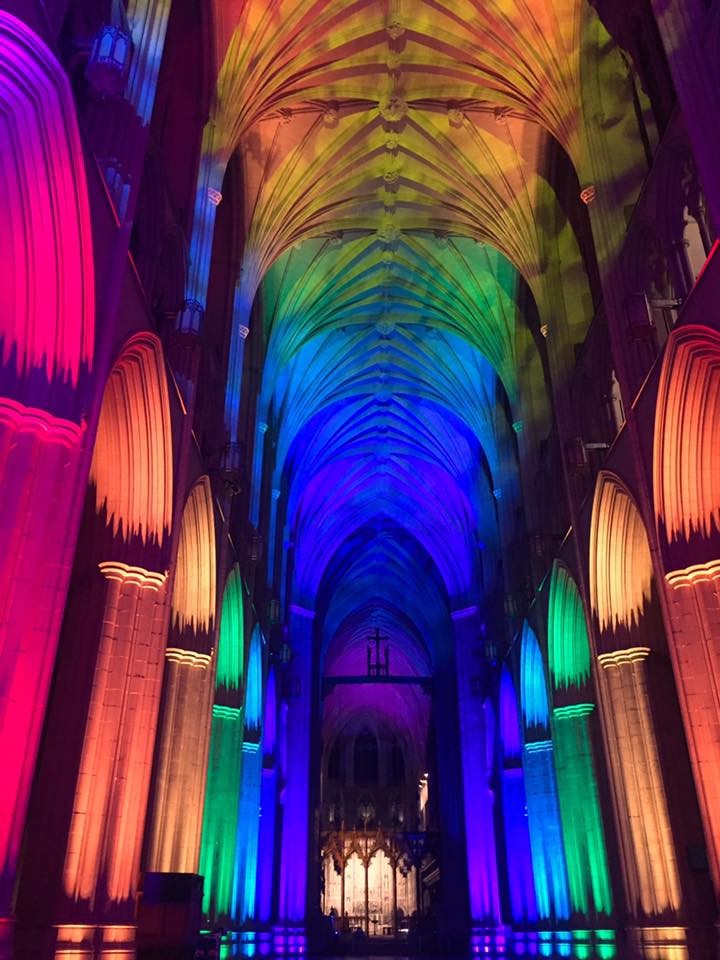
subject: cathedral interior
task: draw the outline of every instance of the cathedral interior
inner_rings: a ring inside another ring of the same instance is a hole
[[[0,957],[4,960],[105,960],[366,955],[533,956],[582,960],[703,960],[720,956],[720,106],[720,0],[0,0]]]

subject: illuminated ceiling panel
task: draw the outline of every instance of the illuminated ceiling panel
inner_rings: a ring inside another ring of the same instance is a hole
[[[216,45],[222,63],[214,113],[204,144],[221,169],[235,152],[242,172],[243,196],[236,201],[246,236],[235,297],[235,330],[249,326],[263,342],[264,364],[257,406],[258,421],[268,424],[264,469],[280,501],[278,524],[294,547],[292,595],[296,602],[319,609],[336,668],[343,642],[351,662],[364,624],[379,623],[400,642],[408,665],[418,636],[433,664],[446,635],[449,609],[480,600],[499,584],[499,558],[522,533],[520,463],[534,457],[551,424],[546,371],[562,387],[577,342],[582,341],[593,310],[580,244],[572,224],[579,222],[579,188],[591,184],[620,212],[637,194],[643,163],[627,67],[586,0],[344,0],[249,0],[245,4],[218,3]],[[231,348],[231,374],[226,411],[231,439],[238,428],[243,339],[236,335]],[[574,184],[558,183],[556,158],[563,151],[576,173]],[[593,149],[599,123],[609,147],[603,159]],[[597,246],[601,269],[609,237]]]

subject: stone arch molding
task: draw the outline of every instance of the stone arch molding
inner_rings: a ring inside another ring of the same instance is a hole
[[[720,333],[708,327],[690,325],[677,329],[670,337],[661,372],[656,411],[653,462],[653,484],[655,516],[662,553],[667,571],[688,567],[690,555],[695,563],[712,561],[720,557],[720,447],[717,442],[720,425]]]
[[[92,241],[84,161],[72,95],[66,76],[51,51],[35,33],[10,14],[0,11],[0,180],[3,184],[3,203],[0,207],[0,287],[4,292],[4,305],[0,322],[0,380],[3,394],[46,408],[53,413],[79,419],[81,410],[75,393],[82,377],[92,366],[94,343],[94,286]]]

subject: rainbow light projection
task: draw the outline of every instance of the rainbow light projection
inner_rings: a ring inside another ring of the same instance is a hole
[[[502,808],[505,838],[505,846],[512,919],[519,923],[530,923],[537,919],[533,868],[528,825],[528,815],[522,759],[522,737],[514,684],[510,671],[506,665],[502,669],[500,689],[500,732],[502,747]]]
[[[547,339],[551,368],[562,378],[572,358],[567,344],[582,340],[592,308],[576,237],[539,163],[552,136],[575,164],[580,182],[603,185],[621,182],[630,203],[642,181],[643,159],[636,143],[631,86],[606,81],[622,64],[596,15],[578,0],[559,9],[550,0],[385,4],[282,0],[247,0],[230,32],[225,16],[215,38],[221,66],[214,115],[206,127],[195,209],[188,296],[201,309],[184,311],[180,322],[197,328],[206,299],[215,206],[228,160],[238,149],[244,194],[237,206],[246,237],[235,285],[225,422],[231,444],[239,439],[244,352],[251,322],[263,325],[264,367],[254,420],[250,522],[268,516],[267,572],[290,614],[288,639],[293,651],[282,806],[278,918],[290,928],[303,923],[307,912],[312,691],[316,653],[340,637],[349,658],[355,623],[378,622],[410,649],[412,636],[434,637],[428,669],[449,672],[440,634],[454,632],[448,612],[484,605],[498,584],[500,544],[511,542],[520,498],[518,452],[533,435],[546,435],[551,416],[541,359],[525,307],[530,300],[555,335]],[[468,840],[473,917],[494,925],[500,914],[489,771],[492,753],[474,741],[493,727],[465,687],[459,694],[466,807],[469,834],[461,840],[462,816],[443,796],[443,813],[458,853]],[[410,738],[419,738],[421,710],[370,693],[357,707],[417,726]],[[584,118],[607,116],[609,169],[599,168]],[[344,708],[328,707],[323,723],[342,722]],[[608,216],[609,236],[626,230],[621,217]],[[474,635],[465,637],[470,664],[482,615]],[[579,69],[590,49],[598,71]],[[513,77],[496,68],[505,57]],[[484,751],[489,770],[476,770]],[[274,789],[264,774],[264,796]]]
[[[544,664],[537,638],[529,624],[525,621],[522,634],[521,667],[521,699],[525,730],[523,761],[537,910],[540,918],[569,919],[571,910],[552,743],[549,737],[549,707]]]
[[[240,924],[254,917],[258,868],[259,822],[262,770],[261,734],[263,695],[263,641],[260,629],[256,624],[250,641],[247,673],[241,774],[233,899],[234,904],[233,915]]]
[[[539,321],[553,332],[547,342],[549,367],[562,380],[591,317],[592,303],[576,236],[544,172],[550,136],[566,151],[582,183],[592,183],[621,210],[635,198],[645,167],[635,128],[632,85],[596,14],[582,1],[516,0],[360,4],[294,0],[248,0],[236,14],[212,17],[220,72],[202,145],[181,330],[199,332],[207,297],[215,215],[228,158],[237,150],[244,192],[236,214],[246,237],[235,285],[225,416],[231,451],[240,438],[243,357],[251,314],[262,324],[266,350],[257,407],[250,519],[265,515],[264,491],[272,491],[268,568],[281,567],[281,593],[290,603],[291,695],[286,702],[278,909],[293,944],[307,915],[311,719],[317,650],[374,618],[402,639],[408,665],[436,674],[439,697],[455,695],[455,677],[446,652],[454,630],[449,613],[477,604],[477,630],[457,632],[472,663],[483,607],[502,587],[498,573],[501,546],[513,540],[520,499],[518,456],[528,436],[547,433],[551,416],[542,358],[533,333]],[[186,507],[173,589],[157,793],[149,827],[149,866],[162,869],[196,870],[203,796],[211,797],[202,855],[211,879],[206,910],[242,920],[267,913],[266,871],[256,865],[274,846],[269,818],[258,833],[259,797],[271,799],[274,731],[269,713],[263,740],[262,642],[256,627],[250,646],[241,719],[242,660],[226,635],[242,617],[239,584],[227,587],[227,624],[213,661],[215,590],[213,508],[207,482],[200,482]],[[81,154],[69,89],[51,55],[3,14],[0,38],[11,37],[0,88],[24,122],[10,126],[7,183],[15,184],[15,167],[46,174],[12,191],[11,262],[25,264],[34,286],[14,299],[20,305],[3,328],[1,421],[37,439],[48,429],[47,409],[74,419],[51,424],[55,474],[65,473],[83,436],[67,404],[92,359],[92,262]],[[542,657],[529,650],[521,675],[522,709],[532,735],[523,749],[534,869],[543,876],[542,909],[563,916],[553,831],[557,827]],[[459,696],[466,782],[477,784],[481,811],[469,831],[474,916],[495,924],[500,908],[492,828],[492,706],[473,703],[468,676]],[[108,538],[129,537],[157,560],[170,516],[167,447],[162,447],[162,467],[105,492],[113,473],[104,456],[92,475]],[[127,96],[142,123],[150,116],[169,5],[129,0],[136,50]],[[409,698],[386,704],[375,695],[362,708],[388,712],[420,739],[428,716]],[[142,570],[111,555],[103,572],[117,593],[121,575],[135,587]],[[52,75],[20,110],[13,74]],[[459,863],[462,813],[447,792],[441,798]],[[236,774],[240,779],[237,812],[220,821],[221,798]],[[59,237],[86,274],[69,272],[50,239]],[[608,150],[593,150],[594,117],[603,113]],[[624,221],[609,212],[605,239],[625,230]],[[211,788],[203,783],[212,715]],[[24,389],[27,371],[43,372],[45,383]],[[23,675],[17,692],[31,703],[34,686]],[[54,284],[41,279],[40,262],[57,270]],[[40,656],[45,687],[54,649]],[[518,910],[531,913],[530,891],[523,889]],[[21,455],[40,469],[46,462],[32,450]],[[38,627],[13,610],[13,625]],[[547,844],[538,848],[538,823],[546,825]],[[117,410],[134,398],[117,391]],[[48,118],[36,137],[32,117]],[[46,539],[28,527],[16,536]],[[582,69],[589,51],[598,70]],[[481,775],[471,766],[484,753]],[[520,788],[511,804],[519,817]]]
[[[239,571],[235,565],[228,576],[223,597],[217,649],[215,687],[203,821],[199,872],[204,876],[203,899],[203,912],[210,920],[227,919],[231,916],[235,863],[235,845],[232,839],[236,836],[241,776],[243,715],[242,704],[242,684],[245,653],[243,587]]]

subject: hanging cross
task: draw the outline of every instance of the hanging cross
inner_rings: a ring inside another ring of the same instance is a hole
[[[388,637],[381,634],[379,628],[375,627],[374,634],[370,636],[367,651],[367,666],[368,676],[389,676],[389,652]],[[384,658],[384,664],[381,660],[381,641],[385,641]],[[373,641],[375,646],[375,656],[374,661],[372,646]]]

